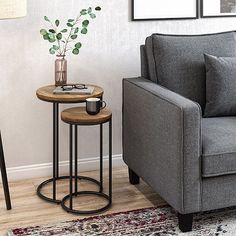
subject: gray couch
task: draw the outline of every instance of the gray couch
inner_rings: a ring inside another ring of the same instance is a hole
[[[225,117],[203,118],[202,114],[206,103],[206,74],[203,54],[206,53],[217,56],[236,56],[236,32],[225,32],[216,34],[187,36],[154,34],[146,39],[146,44],[141,46],[141,65],[142,73],[140,78],[123,79],[123,158],[129,169],[130,184],[139,184],[139,176],[147,183],[178,212],[179,227],[184,232],[191,231],[192,227],[193,213],[228,207],[236,205],[236,117]]]

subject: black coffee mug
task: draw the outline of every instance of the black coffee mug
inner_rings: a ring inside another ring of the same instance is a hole
[[[99,113],[102,108],[103,110],[106,106],[106,102],[102,101],[98,98],[89,98],[87,99],[86,100],[86,109],[87,113],[91,115],[95,115]]]

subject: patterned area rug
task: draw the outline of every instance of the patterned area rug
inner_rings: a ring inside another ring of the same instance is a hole
[[[169,207],[161,207],[159,208],[149,208],[132,211],[113,214],[103,216],[93,217],[81,220],[70,221],[62,223],[33,227],[13,229],[8,232],[8,236],[26,236],[30,235],[37,236],[47,236],[51,235],[64,236],[94,236],[98,235],[103,236],[123,236],[127,235],[138,236],[174,236],[178,235],[183,236],[220,236],[222,235],[227,236],[236,235],[236,208],[232,208],[221,211],[217,211],[201,214],[194,215],[194,220],[193,231],[189,233],[181,233],[177,226],[177,220],[176,213]]]

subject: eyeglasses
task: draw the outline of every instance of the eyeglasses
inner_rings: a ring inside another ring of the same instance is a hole
[[[61,86],[62,90],[65,91],[70,91],[74,89],[87,89],[86,85],[84,84],[73,84],[69,85],[65,85]]]

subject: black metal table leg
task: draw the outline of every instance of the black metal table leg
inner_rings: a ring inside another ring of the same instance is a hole
[[[100,124],[100,192],[104,191],[103,190],[103,124]]]
[[[7,210],[9,210],[13,207],[11,207],[11,203],[9,189],[7,176],[5,163],[3,147],[2,143],[1,132],[0,133],[0,166],[2,178],[3,187],[4,191],[5,199]]]
[[[37,191],[37,195],[44,200],[45,200],[52,203],[60,204],[61,200],[58,200],[56,194],[57,181],[60,180],[68,179],[70,177],[68,176],[59,176],[59,103],[55,102],[53,104],[53,176],[52,178],[45,181],[38,186]],[[52,198],[48,197],[41,193],[42,188],[51,183],[52,183]]]
[[[56,198],[56,178],[60,177],[59,176],[59,170],[58,172],[59,166],[58,144],[59,142],[58,129],[59,131],[58,124],[58,114],[59,104],[57,103],[53,103],[53,199],[55,202]]]
[[[112,199],[112,119],[110,119],[109,124],[109,199],[111,205]]]
[[[73,159],[75,159],[74,163],[75,167],[75,174],[74,172],[75,180],[75,193],[77,193],[78,189],[78,146],[77,148],[78,142],[78,127],[79,126],[75,125],[74,142],[75,140],[74,146],[75,150],[74,152],[75,158]]]
[[[56,113],[55,120],[55,129],[56,133],[55,138],[56,140],[55,145],[56,143],[55,147],[55,149],[56,155],[55,153],[56,159],[56,178],[60,177],[59,176],[59,104],[57,103],[56,102],[55,107],[56,111],[54,112]]]
[[[69,140],[70,151],[69,154],[69,159],[70,165],[69,163],[70,181],[69,187],[70,197],[70,209],[72,209],[73,205],[72,207],[73,200],[72,196],[73,190],[73,125],[70,125]]]

